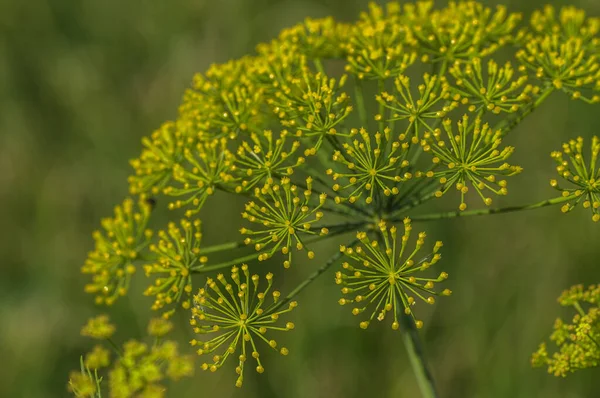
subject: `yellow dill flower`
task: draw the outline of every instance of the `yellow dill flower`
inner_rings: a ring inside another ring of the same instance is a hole
[[[387,121],[405,120],[409,122],[405,132],[410,137],[417,137],[412,140],[413,143],[418,143],[419,134],[425,130],[433,130],[431,123],[444,117],[453,109],[458,106],[458,102],[450,100],[450,88],[445,77],[433,75],[425,74],[423,78],[424,83],[417,86],[419,97],[415,100],[411,92],[412,86],[409,77],[401,75],[394,82],[397,94],[393,95],[386,92],[382,92],[376,96],[377,101],[390,111],[390,117]],[[374,117],[378,120],[384,116],[378,114]]]
[[[584,10],[571,6],[561,7],[558,17],[556,14],[555,9],[552,5],[547,5],[541,10],[535,10],[531,17],[531,26],[535,32],[541,35],[547,35],[558,34],[564,39],[568,39],[578,37],[591,44],[594,48],[600,44],[600,38],[596,37],[600,30],[600,18],[593,18],[595,17],[586,18],[586,14]]]
[[[135,175],[129,177],[130,191],[133,194],[147,193],[158,194],[165,185],[168,184],[172,177],[174,167],[183,160],[183,148],[193,146],[195,140],[195,136],[189,134],[182,128],[183,122],[169,122],[165,123],[148,137],[142,138],[142,144],[144,148],[139,158],[135,159],[130,162],[135,171]]]
[[[421,260],[415,257],[424,244],[426,233],[419,233],[414,250],[407,250],[408,242],[412,228],[410,219],[406,218],[404,222],[404,234],[401,238],[401,246],[397,247],[397,231],[395,225],[388,229],[385,221],[378,224],[383,241],[371,240],[365,232],[358,232],[357,237],[362,244],[355,247],[343,247],[339,249],[354,263],[343,262],[343,271],[336,272],[336,283],[343,286],[342,293],[347,297],[339,300],[340,305],[355,303],[359,306],[352,309],[352,313],[357,316],[367,310],[372,311],[368,319],[359,323],[361,328],[366,329],[375,317],[380,321],[384,320],[388,312],[392,312],[393,319],[392,327],[396,331],[399,327],[398,317],[400,307],[405,314],[412,316],[418,329],[424,324],[415,318],[412,308],[416,303],[415,296],[428,304],[434,304],[436,295],[450,295],[451,291],[447,289],[438,294],[434,289],[436,283],[444,281],[448,276],[444,271],[436,278],[417,277],[415,273],[424,271],[438,262],[441,256],[438,252],[443,242],[436,242],[431,253]]]
[[[192,340],[190,345],[199,347],[197,351],[198,355],[209,355],[220,349],[221,354],[215,354],[212,358],[212,363],[201,364],[202,369],[214,372],[221,367],[230,356],[239,353],[238,359],[236,387],[242,387],[244,366],[248,356],[253,357],[257,364],[256,371],[261,374],[264,370],[257,347],[256,340],[261,340],[273,349],[277,350],[283,355],[288,355],[288,349],[284,347],[278,348],[277,340],[267,339],[266,333],[270,331],[288,331],[294,329],[294,323],[288,322],[283,326],[276,325],[280,316],[290,311],[298,305],[295,301],[290,302],[286,309],[280,310],[280,292],[272,289],[273,275],[269,273],[265,278],[268,284],[264,291],[259,291],[260,276],[249,274],[248,266],[244,263],[240,268],[233,266],[230,281],[221,274],[217,276],[216,281],[211,278],[207,279],[206,288],[201,288],[195,298],[195,306],[192,310],[192,318],[190,322],[196,334],[207,335],[208,340]],[[272,304],[266,305],[268,296],[272,296]]]
[[[515,71],[509,61],[502,68],[493,60],[488,61],[486,75],[482,72],[481,58],[474,58],[471,62],[462,64],[457,61],[450,69],[450,74],[455,78],[455,84],[451,88],[453,99],[465,105],[470,104],[468,109],[472,112],[478,112],[482,110],[490,111],[497,115],[502,112],[513,113],[532,100],[530,94],[533,90],[533,86],[525,84],[528,79],[526,75],[521,75],[517,79],[513,79]]]
[[[144,295],[155,296],[156,299],[151,308],[158,311],[166,306],[181,302],[182,307],[186,309],[190,308],[192,287],[192,279],[191,275],[194,267],[202,267],[208,260],[206,256],[200,255],[200,246],[202,237],[200,220],[191,221],[182,219],[179,227],[174,223],[169,223],[167,231],[159,231],[158,235],[159,239],[158,243],[150,245],[150,251],[157,255],[156,262],[143,266],[147,277],[157,276],[149,287],[145,290]],[[170,317],[175,312],[175,307],[163,313],[164,318]]]
[[[96,345],[90,352],[85,355],[84,364],[85,367],[91,369],[98,369],[103,368],[109,366],[110,362],[110,351],[100,345]]]
[[[81,371],[73,371],[70,373],[67,387],[68,391],[78,398],[102,398],[100,386],[102,379],[98,377],[97,372],[92,373],[89,369],[85,367],[82,359],[81,364]]]
[[[327,136],[343,135],[337,128],[350,114],[353,108],[349,104],[349,96],[342,90],[346,81],[345,74],[338,80],[331,78],[320,72],[313,74],[307,67],[303,65],[300,76],[281,82],[278,90],[273,93],[273,97],[268,99],[267,103],[280,120],[281,125],[287,128],[296,130],[297,137],[309,137],[312,147],[305,151],[305,155],[313,155],[318,151]]]
[[[547,343],[542,343],[539,348],[532,356],[532,365],[536,367],[547,367],[548,373],[564,377],[568,374],[582,369],[600,366],[600,285],[592,285],[585,289],[583,285],[577,285],[562,293],[558,300],[561,305],[571,307],[576,311],[571,323],[566,323],[559,318],[555,322],[550,339],[559,351],[548,353]]]
[[[131,276],[137,271],[133,261],[139,260],[140,252],[147,247],[153,232],[147,228],[151,210],[150,205],[143,199],[139,199],[137,212],[133,200],[128,198],[122,204],[115,207],[114,212],[114,217],[103,219],[101,223],[105,233],[98,231],[94,232],[93,237],[95,241],[95,250],[89,253],[86,261],[81,269],[82,273],[92,275],[92,282],[85,286],[85,292],[96,294],[96,303],[110,305],[120,296],[126,294],[130,284]]]
[[[399,21],[399,13],[400,9],[397,3],[389,3],[385,11],[379,6],[374,3],[369,3],[370,13],[361,13],[360,20],[350,28],[349,35],[341,45],[347,54],[346,71],[356,76],[360,79],[382,79],[397,76],[405,71],[416,59],[416,53],[410,48],[414,43],[410,29]]]
[[[589,103],[596,103],[600,101],[600,96],[586,94],[582,91],[597,90],[600,86],[600,66],[597,55],[588,51],[584,40],[578,37],[563,39],[556,34],[536,37],[529,37],[523,48],[516,53],[516,57],[521,63],[520,70],[532,73],[539,79],[549,85],[568,94],[574,99],[580,99]]]
[[[406,22],[411,26],[418,50],[424,61],[436,62],[442,60],[450,62],[488,56],[513,39],[513,31],[521,19],[521,15],[514,13],[508,14],[505,6],[497,6],[495,12],[478,2],[472,1],[450,1],[447,7],[439,10],[431,10],[433,2],[418,2],[418,7],[410,7],[405,10]]]
[[[272,130],[265,130],[261,134],[251,133],[248,140],[243,140],[238,149],[232,167],[232,173],[239,175],[240,183],[236,188],[236,192],[248,191],[258,185],[264,185],[265,182],[274,177],[289,176],[293,174],[294,168],[302,165],[305,161],[304,157],[300,156],[294,156],[300,146],[300,141],[293,141],[291,145],[287,145],[289,134],[287,130],[283,130],[279,133],[279,137],[274,139]]]
[[[342,56],[343,52],[341,45],[347,36],[350,25],[339,23],[331,17],[317,19],[307,18],[303,22],[292,27],[285,29],[279,34],[276,44],[293,43],[298,52],[312,59],[317,58],[338,58]]]
[[[592,215],[592,220],[596,222],[600,221],[600,164],[598,161],[600,150],[600,138],[593,136],[591,146],[589,164],[585,162],[583,151],[583,145],[584,141],[582,136],[563,144],[562,151],[551,152],[551,156],[557,163],[556,171],[564,179],[575,186],[571,188],[564,188],[560,186],[557,180],[551,179],[551,186],[562,192],[563,197],[573,197],[570,201],[561,208],[562,212],[566,213],[574,209],[578,204],[582,203],[583,207],[591,209]]]
[[[93,318],[90,318],[81,330],[81,335],[101,340],[108,339],[115,333],[116,327],[111,323],[108,315],[100,315]]]
[[[355,139],[351,144],[343,143],[343,151],[334,151],[333,160],[346,166],[349,172],[341,172],[328,169],[327,174],[331,175],[334,181],[342,179],[348,182],[342,185],[337,183],[333,185],[333,190],[337,192],[342,191],[352,191],[345,197],[335,197],[336,202],[347,201],[353,203],[362,196],[363,192],[368,192],[365,201],[369,205],[378,193],[388,196],[399,194],[398,184],[412,178],[412,173],[405,171],[410,164],[406,158],[409,152],[410,144],[404,140],[406,135],[401,134],[397,140],[391,137],[391,131],[388,127],[382,134],[378,132],[373,135],[369,134],[365,129],[361,129],[358,134],[362,140]],[[358,133],[354,130],[353,135]]]
[[[443,127],[446,134],[446,139],[442,138],[442,133],[439,129],[426,133],[421,143],[425,152],[430,152],[433,156],[432,160],[434,165],[432,177],[437,178],[442,186],[440,190],[436,192],[436,196],[441,198],[453,185],[461,194],[460,210],[466,210],[465,196],[469,190],[469,186],[473,188],[488,207],[492,202],[491,198],[485,195],[486,191],[492,192],[498,195],[507,195],[506,180],[497,181],[497,176],[511,176],[521,172],[522,168],[518,166],[512,166],[505,162],[515,149],[511,147],[505,147],[502,151],[498,149],[502,141],[501,131],[492,131],[487,124],[482,124],[481,119],[476,119],[475,123],[469,124],[468,116],[464,115],[462,120],[458,122],[458,134],[454,135],[452,121],[448,119],[443,122]]]
[[[314,258],[314,252],[308,249],[303,241],[302,236],[319,234],[324,235],[328,233],[327,229],[315,230],[313,224],[321,220],[323,213],[319,210],[325,202],[326,194],[320,194],[318,198],[318,204],[311,204],[312,193],[312,180],[309,176],[306,181],[306,188],[303,193],[299,193],[299,187],[292,184],[289,178],[281,178],[280,185],[269,181],[262,189],[255,188],[256,201],[246,203],[242,217],[251,223],[262,224],[262,229],[249,229],[244,227],[239,231],[244,235],[248,235],[244,242],[247,245],[253,244],[256,251],[260,252],[258,261],[268,260],[277,250],[288,257],[283,264],[287,269],[292,265],[293,246],[298,250],[305,250],[309,259]]]
[[[262,128],[264,122],[260,108],[263,103],[263,88],[256,85],[252,78],[251,67],[255,60],[251,56],[219,65],[212,65],[205,74],[197,74],[194,78],[193,87],[186,91],[182,104],[179,109],[180,116],[192,126],[192,130],[198,133],[200,138],[213,139],[225,137],[234,139],[240,132],[253,131]]]
[[[152,318],[149,322],[147,329],[148,334],[151,336],[162,337],[168,334],[173,328],[173,323],[163,318]]]
[[[147,397],[162,396],[155,394],[167,390],[161,384],[166,377],[172,380],[177,380],[182,377],[188,377],[193,375],[193,358],[189,356],[183,356],[179,355],[176,342],[168,341],[158,344],[150,348],[145,344],[131,339],[123,345],[122,355],[117,359],[108,374],[108,381],[110,396],[116,398]]]
[[[187,206],[192,206],[186,212],[186,217],[190,217],[198,212],[202,207],[209,196],[213,195],[217,187],[231,188],[228,184],[235,180],[230,173],[232,161],[232,155],[227,149],[227,139],[222,138],[204,142],[198,143],[194,149],[185,148],[184,154],[187,164],[177,164],[173,171],[174,180],[180,184],[176,187],[170,186],[164,188],[163,193],[167,195],[177,197],[182,196],[187,197],[183,200],[179,200],[169,203],[169,209],[175,209]]]

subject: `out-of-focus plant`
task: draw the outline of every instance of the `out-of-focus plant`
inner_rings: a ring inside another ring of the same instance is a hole
[[[412,224],[453,217],[495,214],[557,205],[566,213],[580,205],[592,211],[592,221],[600,221],[600,142],[594,136],[588,150],[582,138],[572,139],[553,155],[561,181],[550,181],[561,194],[532,203],[493,208],[494,198],[508,195],[508,180],[524,174],[521,167],[508,162],[515,149],[510,143],[512,131],[550,96],[561,92],[591,105],[600,101],[599,20],[569,6],[557,12],[551,6],[533,14],[530,27],[519,27],[521,16],[500,6],[493,10],[473,1],[450,2],[446,8],[434,9],[432,0],[400,5],[393,1],[382,7],[372,3],[354,24],[339,23],[331,18],[308,20],[282,32],[273,42],[259,45],[256,54],[211,67],[196,77],[184,96],[177,117],[144,139],[141,155],[130,162],[135,172],[129,179],[131,197],[115,208],[115,216],[102,221],[103,230],[94,234],[96,245],[81,270],[93,277],[85,290],[94,294],[98,305],[110,305],[126,294],[140,266],[151,280],[144,294],[152,297],[151,308],[162,315],[162,321],[153,321],[149,331],[156,341],[152,346],[133,340],[120,347],[110,341],[114,328],[104,316],[89,323],[82,333],[108,341],[115,352],[96,346],[82,361],[81,370],[73,374],[68,388],[79,397],[98,397],[104,384],[112,397],[163,396],[162,379],[191,375],[192,365],[187,357],[180,357],[173,343],[161,339],[172,327],[169,320],[176,311],[188,312],[196,338],[190,342],[200,356],[213,355],[200,366],[213,372],[236,361],[237,387],[243,386],[245,362],[252,357],[259,374],[265,370],[258,346],[269,346],[285,356],[290,352],[271,336],[295,328],[290,311],[297,305],[296,296],[321,275],[338,266],[334,280],[341,286],[341,305],[351,304],[361,328],[374,327],[387,318],[403,337],[424,397],[438,396],[420,344],[418,308],[450,294],[448,274],[437,269],[442,243],[438,242],[423,256],[426,233],[411,235]],[[544,345],[536,355],[535,364],[547,364],[552,373],[561,374],[597,363],[597,327],[595,307],[584,313],[578,303],[583,300],[596,307],[598,303],[572,295],[563,299],[579,311],[573,325],[558,324],[552,338],[560,347],[560,354],[548,355]],[[240,214],[240,238],[210,246],[202,244],[202,208],[222,194],[244,199],[246,205],[229,210]],[[272,259],[307,275],[288,293],[277,291],[272,273],[261,272],[262,262]],[[342,235],[351,237],[330,258],[315,250],[314,243]],[[424,214],[421,205],[447,197],[458,209]],[[164,230],[152,223],[152,214],[162,211],[180,212]],[[502,47],[515,59],[500,63],[495,53]],[[409,78],[408,74],[420,68],[428,72]],[[98,372],[112,365],[104,377]],[[576,352],[577,363],[567,361]],[[230,279],[221,273],[231,269]]]

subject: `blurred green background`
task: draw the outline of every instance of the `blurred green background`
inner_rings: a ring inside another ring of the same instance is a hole
[[[255,44],[272,38],[282,29],[306,18],[332,15],[341,20],[353,20],[368,4],[358,0],[217,0],[125,1],[1,0],[0,9],[0,289],[0,397],[65,397],[68,371],[77,367],[79,355],[90,347],[90,341],[78,335],[81,324],[96,311],[90,297],[81,292],[85,279],[78,271],[92,245],[91,232],[127,192],[128,159],[138,155],[140,138],[159,126],[162,121],[175,117],[181,95],[195,72],[205,70],[208,65],[252,52]],[[581,209],[564,217],[556,207],[531,212],[433,222],[414,227],[426,228],[430,237],[444,241],[442,268],[451,274],[447,285],[456,293],[426,314],[423,339],[442,397],[598,397],[600,386],[598,370],[584,371],[561,380],[529,367],[530,354],[550,332],[555,316],[567,314],[554,301],[563,289],[576,282],[597,283],[600,278],[600,230]],[[193,380],[174,385],[170,397],[416,397],[420,396],[399,335],[381,326],[361,332],[347,309],[336,304],[339,294],[330,274],[315,283],[299,297],[295,332],[283,336],[292,354],[286,358],[266,357],[267,373],[257,376],[248,371],[243,390],[235,390],[233,366],[210,375],[199,371]],[[556,194],[547,184],[555,169],[549,154],[568,138],[581,135],[587,138],[600,130],[598,109],[557,95],[519,126],[508,142],[517,147],[514,163],[522,165],[526,172],[512,180],[511,195],[496,204],[533,202]],[[116,306],[114,316],[123,325],[117,338],[140,335],[148,318],[149,299],[135,297]],[[236,230],[238,214],[225,211],[226,202],[207,213],[205,235],[210,245],[231,231],[214,227],[229,223]],[[600,13],[600,4],[595,0],[552,2],[578,5],[597,17]],[[508,1],[510,9],[527,13],[545,2],[532,1]]]

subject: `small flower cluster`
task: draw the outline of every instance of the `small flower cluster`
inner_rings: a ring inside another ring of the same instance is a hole
[[[434,290],[435,284],[447,280],[448,274],[442,271],[437,278],[424,277],[419,274],[438,262],[441,258],[439,251],[443,242],[436,242],[431,253],[418,260],[417,254],[424,244],[426,233],[419,233],[413,251],[407,248],[412,228],[411,220],[407,218],[403,221],[404,229],[399,248],[397,244],[397,230],[395,226],[389,228],[383,220],[378,226],[383,242],[371,240],[366,232],[358,232],[357,238],[362,244],[355,247],[340,247],[340,251],[354,263],[343,262],[343,271],[336,272],[336,284],[342,285],[342,293],[351,298],[343,298],[338,302],[342,305],[353,303],[360,305],[351,311],[355,316],[372,307],[372,312],[367,320],[360,322],[360,327],[366,329],[375,317],[379,321],[384,320],[388,312],[393,318],[392,329],[399,329],[398,317],[401,312],[412,316],[418,329],[423,326],[423,322],[415,318],[412,307],[416,304],[415,297],[430,305],[436,302],[434,296],[441,295],[447,296],[452,293],[448,288],[439,293]],[[397,311],[398,306],[403,311]]]
[[[556,321],[550,339],[558,348],[557,352],[549,353],[547,343],[542,343],[537,351],[532,355],[532,364],[537,367],[547,367],[548,373],[564,377],[569,373],[582,369],[600,366],[600,285],[591,285],[587,289],[582,285],[576,285],[566,291],[559,297],[558,302],[563,306],[572,307],[576,312],[569,324],[559,318]]]
[[[592,219],[595,223],[600,221],[600,164],[598,160],[600,152],[600,139],[594,135],[591,145],[591,155],[588,163],[585,162],[583,150],[584,144],[583,138],[579,137],[575,140],[571,140],[567,143],[563,144],[562,151],[556,151],[551,153],[551,157],[558,163],[556,169],[561,178],[570,183],[573,187],[565,188],[561,187],[556,179],[551,179],[551,186],[562,192],[562,196],[569,201],[561,209],[564,213],[569,212],[575,208],[581,202],[583,207],[592,211]]]
[[[93,236],[96,243],[95,251],[89,253],[88,257],[81,270],[83,274],[93,274],[92,282],[85,286],[86,292],[96,294],[96,303],[111,305],[118,297],[126,294],[130,283],[131,277],[136,271],[135,261],[139,259],[140,252],[148,246],[153,234],[147,226],[152,206],[143,199],[139,199],[137,212],[132,199],[126,199],[122,204],[115,207],[113,218],[106,218],[102,220],[103,233],[99,231],[94,232]]]
[[[235,385],[240,388],[243,383],[244,364],[250,355],[256,362],[256,371],[263,374],[264,370],[257,347],[257,341],[262,341],[272,348],[279,351],[281,355],[287,355],[289,351],[286,347],[278,347],[277,341],[266,337],[267,332],[293,330],[295,325],[289,321],[283,326],[278,326],[279,316],[289,312],[298,305],[294,300],[288,303],[287,308],[281,309],[284,304],[280,299],[280,291],[272,290],[273,276],[270,272],[266,276],[267,286],[263,291],[259,291],[260,276],[255,274],[251,276],[248,267],[245,263],[240,268],[232,267],[230,280],[220,273],[215,280],[208,278],[205,288],[201,288],[195,297],[195,305],[192,309],[192,318],[190,322],[196,334],[214,336],[205,340],[191,340],[192,346],[198,346],[197,355],[207,355],[221,349],[222,353],[213,355],[211,363],[203,363],[201,368],[213,372],[220,368],[229,357],[237,353],[238,365],[235,370],[238,375]],[[268,298],[272,300],[271,304],[267,304]]]
[[[473,124],[469,124],[469,118],[465,115],[458,123],[458,134],[454,135],[451,119],[447,119],[442,124],[446,134],[446,139],[443,138],[442,132],[438,129],[424,135],[422,143],[424,152],[432,152],[434,156],[432,160],[434,165],[432,177],[439,179],[442,188],[435,193],[436,197],[441,197],[453,186],[461,193],[461,201],[459,207],[461,211],[467,208],[465,197],[469,190],[469,186],[475,189],[485,205],[491,205],[492,199],[486,195],[486,191],[499,195],[507,195],[506,180],[497,180],[497,175],[512,176],[521,172],[521,167],[511,165],[505,162],[515,149],[511,147],[499,148],[502,142],[502,136],[501,131],[492,131],[488,124],[483,124],[479,118]]]
[[[116,351],[116,358],[111,362],[110,352],[101,346],[97,346],[81,360],[81,372],[71,372],[68,388],[76,397],[87,398],[101,398],[102,384],[104,377],[99,377],[98,373],[106,369],[107,388],[111,397],[120,398],[143,397],[164,397],[166,389],[161,383],[167,378],[174,381],[193,375],[193,357],[180,355],[176,343],[169,340],[157,341],[151,346],[136,340],[129,340],[120,348]],[[89,320],[82,330],[82,335],[108,341],[116,348],[110,337],[116,331],[106,315],[102,315]],[[153,319],[150,323],[148,329],[150,335],[157,338],[165,335],[174,327],[171,323],[163,319]]]

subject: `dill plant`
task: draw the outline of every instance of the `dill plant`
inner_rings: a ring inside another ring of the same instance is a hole
[[[249,361],[259,374],[268,369],[273,358],[263,358],[258,350],[273,349],[284,355],[292,354],[281,342],[294,327],[292,310],[302,301],[302,291],[331,268],[332,289],[341,288],[340,305],[350,305],[361,329],[372,327],[387,318],[404,339],[424,398],[438,396],[421,347],[419,309],[453,293],[443,285],[450,275],[440,268],[442,242],[436,242],[424,253],[426,233],[411,234],[412,225],[443,218],[494,214],[555,206],[565,213],[580,207],[588,210],[594,223],[600,221],[600,140],[573,138],[552,155],[559,178],[549,183],[559,193],[541,201],[506,207],[493,207],[495,197],[508,195],[508,182],[524,169],[509,162],[515,148],[509,145],[512,130],[551,96],[562,94],[591,105],[600,102],[599,21],[570,6],[557,10],[550,6],[533,13],[528,25],[501,5],[493,10],[473,1],[452,2],[437,10],[429,0],[401,5],[393,1],[383,7],[371,4],[355,23],[339,23],[331,18],[307,20],[282,32],[273,42],[258,45],[256,54],[215,66],[195,76],[176,117],[142,140],[142,153],[131,162],[134,171],[129,180],[131,197],[125,199],[93,235],[96,245],[81,270],[92,278],[85,288],[99,305],[110,305],[127,294],[131,281],[141,268],[149,279],[144,294],[152,299],[150,307],[162,317],[151,320],[148,333],[156,341],[152,346],[133,339],[120,346],[111,340],[115,329],[105,314],[89,321],[81,333],[112,346],[114,354],[99,345],[82,358],[80,371],[72,373],[68,389],[79,397],[100,397],[105,384],[110,397],[160,397],[166,393],[161,381],[193,375],[192,357],[178,353],[189,350],[163,338],[174,326],[169,320],[177,310],[188,314],[195,337],[190,344],[202,359],[198,369],[214,372],[231,362],[237,363],[235,385],[241,388]],[[579,285],[561,296],[560,303],[577,309],[572,325],[558,320],[551,338],[559,347],[559,353],[549,354],[544,343],[532,360],[557,375],[598,364],[598,286],[585,290]],[[202,245],[202,207],[219,192],[244,198],[238,238],[211,246]],[[300,267],[307,276],[290,292],[277,291],[274,276],[261,270],[261,262],[272,259],[287,267]],[[343,235],[347,241],[330,258],[314,251],[313,243]],[[177,211],[166,228],[151,226],[152,215],[162,209]],[[454,210],[425,214],[419,208],[430,200],[451,205]],[[514,58],[503,64],[495,57],[501,47]]]

